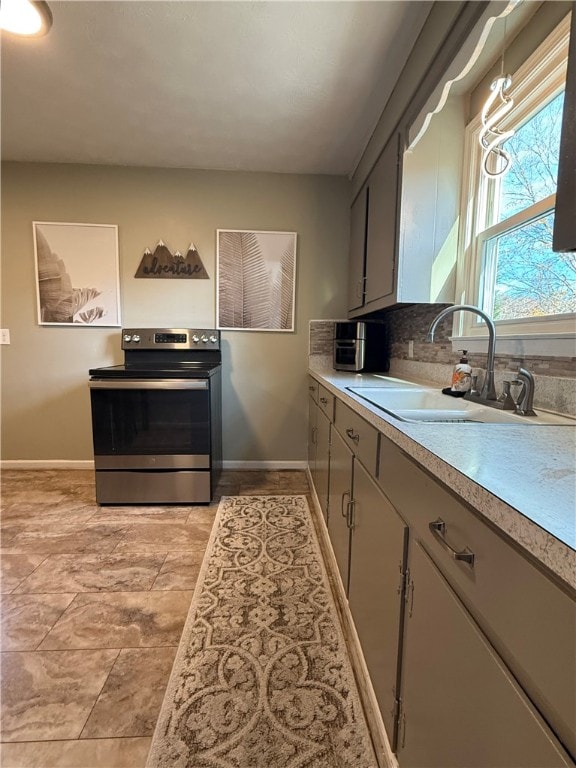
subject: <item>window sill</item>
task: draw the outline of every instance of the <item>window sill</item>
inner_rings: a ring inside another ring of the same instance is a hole
[[[576,357],[576,333],[560,333],[523,335],[519,334],[500,335],[497,329],[496,336],[496,353],[515,356],[571,357]],[[472,353],[485,353],[487,348],[488,335],[462,336],[450,336],[453,351],[465,349]]]

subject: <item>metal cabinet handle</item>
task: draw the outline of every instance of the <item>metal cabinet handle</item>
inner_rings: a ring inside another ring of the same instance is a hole
[[[311,444],[316,445],[317,443],[316,437],[317,433],[317,427],[313,427],[311,433]]]
[[[313,393],[314,391],[315,393],[316,389],[313,385],[309,385],[309,391]]]
[[[404,750],[406,743],[406,718],[403,710],[400,719],[399,728],[400,734],[399,736],[400,748]]]
[[[408,618],[411,618],[413,614],[414,602],[414,581],[410,577],[409,571],[407,571],[406,576],[406,588],[404,596],[405,605],[408,606]]]
[[[350,501],[351,496],[351,492],[352,491],[348,490],[344,492],[343,492],[341,500],[341,514],[342,516],[347,518],[348,512],[348,503],[346,506],[346,511],[344,508],[344,501],[347,496]]]
[[[358,444],[360,439],[360,435],[359,434],[354,432],[353,428],[348,428],[344,431],[346,431],[346,435],[353,441],[357,444]]]
[[[321,397],[319,401],[325,405],[329,404],[328,403],[328,399],[324,397]]]
[[[467,547],[464,550],[460,551],[455,550],[446,540],[446,524],[442,519],[438,518],[437,520],[429,523],[429,529],[438,542],[447,550],[448,550],[454,560],[465,562],[472,567],[474,566],[475,556],[473,552]]]
[[[347,526],[351,531],[354,527],[354,519],[355,505],[356,503],[354,499],[350,499],[347,505],[346,514],[346,522]]]

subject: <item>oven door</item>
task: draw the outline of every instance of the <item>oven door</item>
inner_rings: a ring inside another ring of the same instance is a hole
[[[210,382],[206,379],[104,379],[95,377],[89,381],[91,400],[95,468],[105,470],[156,469],[160,470],[181,469],[210,469]]]

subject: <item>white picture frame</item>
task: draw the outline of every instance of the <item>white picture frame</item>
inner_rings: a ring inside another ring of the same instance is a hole
[[[296,281],[296,258],[297,232],[225,229],[217,229],[217,265],[216,312],[217,328],[221,330],[232,330],[294,332]]]
[[[101,327],[120,327],[121,322],[118,235],[118,225],[33,221],[38,325],[46,326]]]

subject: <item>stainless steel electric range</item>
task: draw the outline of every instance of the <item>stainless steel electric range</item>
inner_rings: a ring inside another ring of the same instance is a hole
[[[188,504],[211,502],[222,463],[221,416],[221,363],[220,332],[212,329],[140,329],[122,330],[123,365],[89,369],[97,501],[101,504]]]

